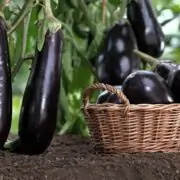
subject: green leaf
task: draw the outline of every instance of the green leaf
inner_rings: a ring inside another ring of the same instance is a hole
[[[119,5],[121,0],[109,0],[109,4],[110,3],[116,6]]]
[[[65,91],[63,82],[61,80],[60,98],[60,104],[61,108],[64,112],[65,113],[65,117],[63,118],[68,119],[70,119],[69,110],[69,108],[67,107],[69,107],[67,94],[66,93]]]
[[[173,4],[171,8],[172,11],[177,14],[178,13],[179,15],[180,11],[180,4]]]
[[[63,60],[62,61],[63,69],[65,73],[66,76],[71,83],[72,81],[73,75],[72,60],[72,44],[70,42],[66,42],[64,46]]]

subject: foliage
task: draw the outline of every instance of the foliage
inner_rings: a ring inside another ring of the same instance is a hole
[[[64,35],[63,64],[61,90],[59,105],[59,110],[57,130],[60,134],[67,133],[77,133],[83,135],[88,135],[88,129],[80,109],[83,89],[97,80],[95,72],[90,60],[94,59],[103,38],[104,31],[110,27],[125,14],[126,1],[118,0],[66,0],[53,0],[51,3],[53,14],[61,22]],[[29,72],[30,66],[33,59],[35,47],[37,42],[40,46],[43,42],[43,38],[44,34],[39,25],[45,17],[43,15],[43,4],[40,0],[35,3],[31,0],[17,0],[3,1],[1,0],[1,8],[5,1],[6,5],[3,10],[9,28],[8,32],[11,62],[11,66],[13,78],[13,91],[17,102],[17,96],[19,96],[21,100],[23,94]],[[156,11],[159,18],[164,14],[170,13],[171,17],[162,23],[164,27],[173,20],[179,18],[180,10],[180,5],[176,1],[166,0],[154,0],[153,4],[156,9]],[[172,33],[166,34],[166,51],[161,58],[165,59],[169,58],[177,60],[180,58],[180,31],[177,30],[176,34]],[[18,108],[14,107],[14,111],[16,119],[18,118],[19,104]],[[90,34],[93,36],[92,43],[89,44],[88,38]],[[92,99],[95,100],[96,92]]]

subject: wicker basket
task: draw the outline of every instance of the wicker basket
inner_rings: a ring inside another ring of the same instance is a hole
[[[130,105],[128,100],[122,92],[111,86],[100,83],[92,85],[84,90],[83,97],[83,105],[82,109],[86,120],[87,120],[93,144],[97,152],[109,153],[132,152],[176,152],[179,150],[180,142],[180,104],[167,104],[169,105],[159,104],[154,105],[152,104],[148,104]],[[123,101],[123,104],[114,104],[110,103],[98,104],[90,104],[89,99],[94,90],[106,90],[115,94]]]

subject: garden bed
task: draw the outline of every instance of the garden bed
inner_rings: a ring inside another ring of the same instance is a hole
[[[76,180],[74,179],[81,180],[180,180],[180,154],[176,154],[170,153],[171,154],[156,153],[148,154],[150,153],[138,154],[124,154],[113,156],[105,156],[96,154],[90,146],[88,139],[83,138],[76,136],[55,136],[51,145],[47,151],[43,154],[38,156],[29,156],[13,154],[5,152],[1,152],[0,158],[0,175],[1,179],[45,179]]]

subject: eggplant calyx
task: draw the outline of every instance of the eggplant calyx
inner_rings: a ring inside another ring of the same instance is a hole
[[[21,143],[20,139],[18,138],[14,140],[9,140],[5,143],[4,148],[7,152],[8,151],[13,152],[18,146],[19,148],[19,146]]]
[[[61,25],[62,26],[60,22],[57,18],[55,18],[51,8],[51,0],[44,0],[44,7],[45,5],[44,12],[45,16],[47,20],[44,21],[47,21],[47,25],[50,32],[55,33],[60,29],[61,29]]]
[[[60,29],[61,29],[62,26],[59,20],[54,17],[52,17],[48,19],[48,30],[53,33],[55,33]]]

